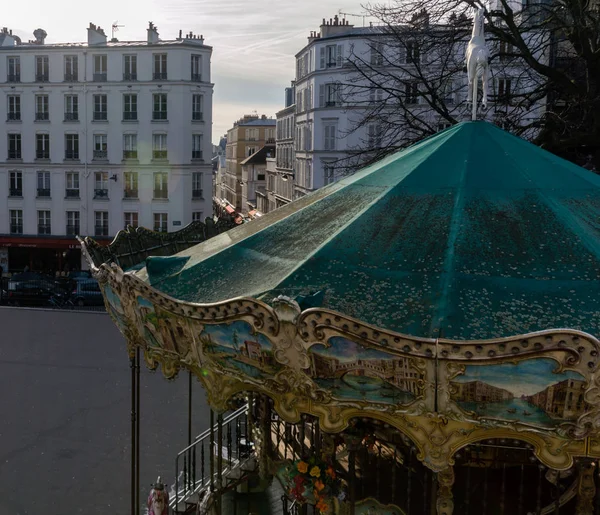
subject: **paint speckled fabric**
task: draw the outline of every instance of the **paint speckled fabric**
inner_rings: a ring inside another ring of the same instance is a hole
[[[490,338],[564,326],[598,334],[600,281],[600,177],[484,122],[466,122],[457,125],[255,221],[221,235],[177,255],[188,260],[136,272],[163,292],[181,300],[210,303],[240,296],[256,297],[269,302],[280,293],[294,298],[322,292],[321,305],[382,327],[417,336],[469,339]]]

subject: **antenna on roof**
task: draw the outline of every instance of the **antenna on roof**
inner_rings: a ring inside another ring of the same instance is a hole
[[[119,27],[124,27],[124,25],[119,25],[117,20],[112,24],[112,30],[111,39],[114,39],[115,37],[115,33],[118,31]]]
[[[362,18],[363,23],[363,27],[365,27],[365,20],[367,16],[368,15],[362,14],[357,14],[342,12],[342,8],[338,10],[338,15],[350,16]]]

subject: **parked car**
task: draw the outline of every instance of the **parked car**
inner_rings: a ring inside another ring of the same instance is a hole
[[[76,306],[96,306],[103,305],[104,303],[101,289],[97,281],[93,279],[86,280],[77,280],[74,284],[70,299]]]
[[[53,300],[66,297],[66,293],[58,288],[52,283],[45,281],[20,281],[9,285],[6,300],[9,305],[18,306],[44,306],[51,305]]]
[[[77,271],[73,271],[69,272],[68,277],[70,280],[75,281],[88,280],[92,280],[92,276],[90,271],[86,270],[79,270]]]

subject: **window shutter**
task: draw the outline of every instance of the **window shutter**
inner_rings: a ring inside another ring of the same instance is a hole
[[[319,87],[319,107],[324,107],[325,103],[325,85],[323,84],[322,83]]]
[[[336,65],[337,67],[341,67],[343,63],[343,45],[339,44],[341,45],[337,45],[337,54]]]
[[[325,50],[326,50],[324,46],[323,45],[320,49],[320,69],[324,69],[325,67]]]
[[[339,82],[337,82],[335,88],[335,101],[337,106],[341,105],[342,101],[342,84]]]

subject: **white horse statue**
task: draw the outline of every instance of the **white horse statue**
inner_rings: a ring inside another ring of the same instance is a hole
[[[475,15],[472,35],[467,47],[466,54],[466,63],[468,75],[468,102],[472,104],[472,119],[475,120],[477,111],[477,79],[481,76],[483,93],[482,105],[485,109],[487,103],[488,81],[489,67],[488,63],[489,59],[489,52],[486,46],[484,31],[484,9],[479,8]]]
[[[161,477],[159,476],[156,482],[153,486],[148,498],[147,505],[147,515],[168,515],[168,504],[169,496],[164,484],[161,481]]]

